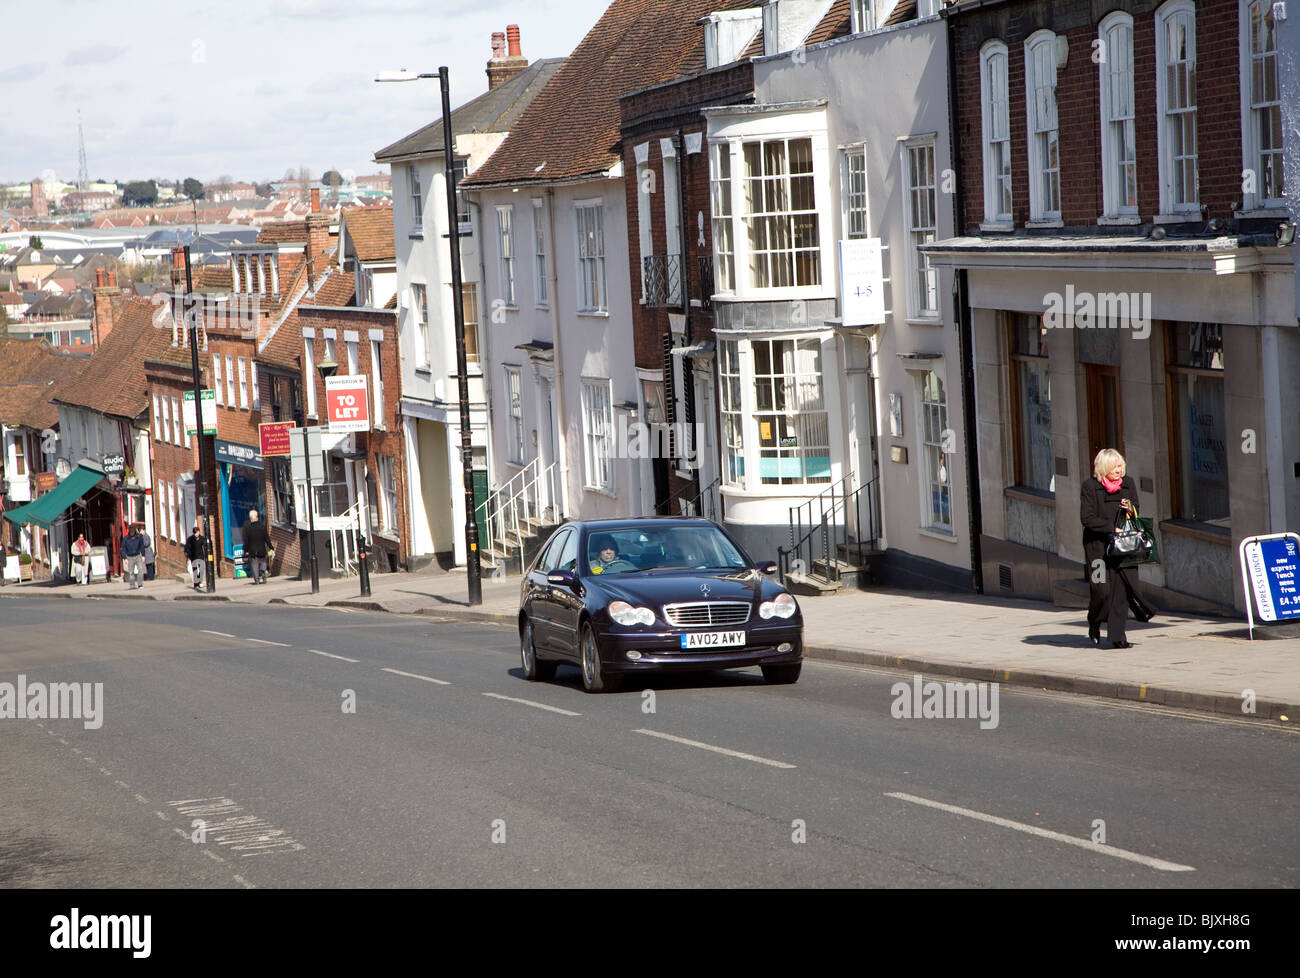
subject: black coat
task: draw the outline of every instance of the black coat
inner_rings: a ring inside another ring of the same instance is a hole
[[[1138,494],[1133,480],[1127,474],[1122,480],[1120,490],[1110,494],[1095,476],[1089,478],[1081,485],[1081,521],[1083,528],[1083,542],[1086,561],[1090,566],[1097,558],[1104,558],[1107,545],[1110,541],[1114,531],[1122,521],[1124,512],[1119,502],[1127,497],[1136,509],[1138,502]]]
[[[204,559],[206,552],[206,539],[200,534],[191,534],[187,539],[184,546],[184,551],[186,559],[191,561]]]
[[[250,520],[243,525],[241,532],[244,557],[265,558],[271,543],[265,522],[259,521],[255,522]]]

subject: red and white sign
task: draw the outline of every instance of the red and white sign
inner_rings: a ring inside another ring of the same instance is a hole
[[[363,375],[329,377],[326,382],[327,427],[330,434],[370,430],[367,378]]]

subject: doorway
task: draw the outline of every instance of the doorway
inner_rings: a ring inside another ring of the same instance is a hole
[[[1124,455],[1122,408],[1118,365],[1085,364],[1085,387],[1087,407],[1088,441],[1089,449],[1087,469],[1091,469],[1092,461],[1103,448],[1112,448]]]

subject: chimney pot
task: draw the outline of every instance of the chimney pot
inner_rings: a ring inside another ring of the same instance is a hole
[[[110,288],[117,289],[116,271],[111,269],[107,271],[107,284]]]
[[[520,29],[517,24],[507,25],[508,53],[508,57],[521,57]]]
[[[102,288],[106,285],[105,271],[103,268],[96,268],[96,288]]]
[[[492,39],[491,46],[493,60],[505,57],[506,43],[506,36],[504,32],[497,31],[492,33]]]

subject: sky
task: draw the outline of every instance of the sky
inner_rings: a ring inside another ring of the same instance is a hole
[[[520,25],[522,54],[530,60],[567,56],[605,10],[611,0],[264,0],[230,3],[142,0],[45,0],[4,5],[5,58],[0,59],[0,183],[26,182],[37,176],[75,182],[78,168],[77,114],[80,109],[90,180],[198,179],[207,183],[223,175],[246,181],[279,180],[288,168],[309,167],[316,178],[328,168],[361,175],[384,170],[372,162],[374,152],[442,115],[437,78],[400,84],[375,84],[378,71],[401,69],[431,73],[449,67],[453,108],[486,90],[485,66],[491,55],[491,33]]]

